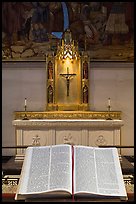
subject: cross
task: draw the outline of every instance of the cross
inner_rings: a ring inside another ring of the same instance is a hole
[[[71,77],[77,75],[75,74],[69,74],[69,68],[67,66],[67,73],[65,74],[59,74],[66,79],[67,85],[67,96],[69,96],[69,91],[70,81]]]

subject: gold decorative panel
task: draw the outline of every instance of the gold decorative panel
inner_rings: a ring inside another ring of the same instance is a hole
[[[108,119],[109,117],[109,112],[107,111],[74,111],[47,111],[43,112],[26,112],[28,119]],[[111,119],[116,119],[121,120],[121,116],[122,112],[120,111],[111,111],[110,114]],[[14,113],[14,119],[23,119],[25,115],[25,112],[21,111],[17,111],[15,112]]]
[[[84,51],[80,56],[78,52],[78,47],[77,43],[72,40],[72,36],[71,32],[68,28],[64,33],[63,38],[58,46],[58,47],[57,51],[55,55],[49,53],[46,57],[47,79],[47,110],[50,111],[76,111],[83,110],[85,111],[89,109],[89,100],[88,102],[89,96],[89,82],[88,78],[89,74],[89,57]]]

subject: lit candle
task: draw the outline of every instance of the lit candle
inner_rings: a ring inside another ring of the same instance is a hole
[[[26,104],[27,99],[25,97],[25,107],[27,103]]]
[[[110,97],[108,100],[108,106],[110,106]]]

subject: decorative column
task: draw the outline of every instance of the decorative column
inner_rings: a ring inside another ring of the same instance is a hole
[[[47,77],[47,110],[48,110],[52,109],[54,101],[54,69],[55,65],[54,60],[54,56],[53,52],[51,53],[49,53],[46,57],[46,61]]]
[[[81,97],[82,107],[84,111],[89,110],[89,66],[90,68],[89,62],[90,60],[88,55],[86,54],[88,53],[83,52],[82,55],[81,62],[82,78],[82,88]]]

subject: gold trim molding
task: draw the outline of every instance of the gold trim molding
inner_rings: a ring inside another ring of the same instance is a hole
[[[15,120],[19,119],[23,119],[25,116],[26,113],[28,119],[108,119],[109,117],[109,112],[107,111],[54,111],[36,112],[33,111],[29,112],[20,111],[16,111],[12,114],[14,114],[14,118]],[[116,119],[121,120],[121,116],[122,112],[120,111],[111,111],[110,114],[110,118],[115,120]]]

